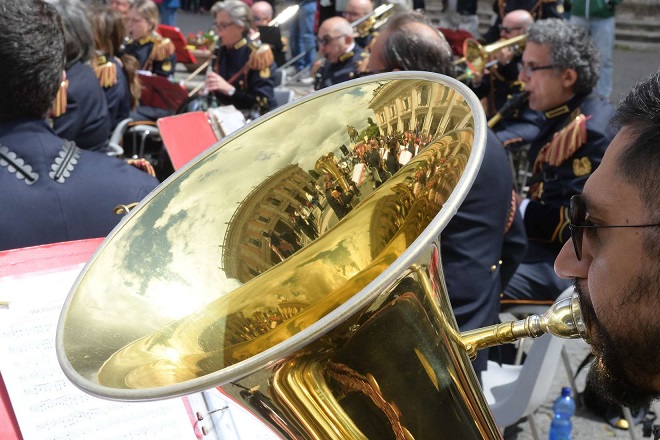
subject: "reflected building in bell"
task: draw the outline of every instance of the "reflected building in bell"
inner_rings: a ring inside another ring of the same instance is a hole
[[[289,165],[268,178],[253,190],[241,203],[230,220],[225,236],[222,257],[223,268],[228,276],[246,282],[264,272],[282,260],[282,254],[275,250],[271,240],[267,235],[274,234],[279,239],[295,248],[299,239],[294,222],[293,216],[300,206],[305,206],[307,202],[306,193],[314,194],[314,179],[306,172],[296,165]]]
[[[431,134],[433,138],[436,133],[445,131],[447,127],[456,126],[465,126],[460,122],[464,119],[471,117],[461,95],[449,87],[431,87],[427,81],[411,81],[403,88],[401,84],[387,83],[377,88],[368,107],[374,111],[381,134],[389,135],[410,130],[422,134]]]

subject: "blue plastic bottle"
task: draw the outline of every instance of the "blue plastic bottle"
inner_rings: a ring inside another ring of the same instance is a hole
[[[555,401],[553,406],[554,412],[554,417],[551,424],[549,435],[549,440],[570,440],[572,427],[571,417],[574,413],[576,408],[575,402],[571,396],[571,389],[568,387],[563,387],[561,394]]]

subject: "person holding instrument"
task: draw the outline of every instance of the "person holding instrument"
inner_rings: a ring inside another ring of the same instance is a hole
[[[255,110],[262,114],[277,106],[274,97],[274,73],[276,69],[276,65],[273,60],[272,51],[266,46],[258,46],[249,39],[248,33],[252,25],[253,17],[249,5],[237,0],[228,0],[214,4],[211,10],[215,27],[221,43],[214,51],[211,69],[207,72],[205,85],[208,91],[223,105],[232,105],[241,110]]]
[[[532,175],[529,181],[530,187],[527,197],[521,201],[520,207],[529,241],[529,247],[522,263],[505,290],[503,299],[507,302],[554,301],[560,293],[570,286],[570,281],[558,279],[553,270],[553,262],[562,245],[569,239],[569,205],[571,196],[579,194],[587,178],[599,165],[605,151],[615,133],[607,125],[613,113],[613,107],[601,97],[591,94],[598,80],[598,53],[596,47],[583,29],[559,19],[546,19],[534,23],[529,29],[519,78],[526,83],[530,109],[544,112],[545,119],[539,136],[532,142],[529,152],[529,160],[532,165]]]
[[[325,61],[318,69],[315,74],[315,90],[317,90],[352,79],[356,76],[364,57],[362,48],[355,43],[351,24],[345,19],[341,17],[332,17],[323,22],[318,33],[319,50],[323,54]]]
[[[145,70],[159,76],[170,77],[174,74],[176,63],[175,47],[170,40],[159,35],[156,31],[159,21],[159,15],[158,6],[151,0],[138,0],[129,8],[127,19],[127,30],[131,38],[125,46],[125,53],[134,56],[139,62],[140,70]]]
[[[657,182],[660,171],[660,72],[656,72],[647,79],[637,84],[620,103],[612,123],[621,128],[610,144],[597,170],[588,178],[581,193],[571,199],[570,223],[571,241],[565,243],[555,261],[555,271],[562,278],[573,281],[587,329],[591,337],[592,353],[596,356],[589,369],[587,383],[608,401],[633,408],[641,407],[660,397],[660,352],[656,345],[660,337],[660,321],[656,318],[660,303],[660,187]]]

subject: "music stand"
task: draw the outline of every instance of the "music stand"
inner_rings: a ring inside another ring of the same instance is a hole
[[[470,32],[458,29],[454,30],[446,28],[437,28],[442,33],[449,44],[451,48],[454,55],[459,56],[464,56],[463,45],[464,41],[468,38],[474,38]]]
[[[164,146],[171,160],[173,166],[175,170],[179,169],[200,153],[216,143],[218,140],[209,122],[207,114],[201,111],[196,111],[167,117],[159,118],[157,123]]]
[[[162,36],[171,40],[175,47],[176,61],[180,63],[189,64],[193,64],[197,63],[197,60],[187,47],[187,42],[182,32],[178,27],[159,24],[157,27],[157,32]]]
[[[138,74],[142,87],[141,99],[140,100],[142,105],[158,108],[176,111],[188,97],[187,93],[178,83],[173,83],[166,78],[158,75],[151,75],[139,72]]]
[[[258,26],[261,42],[270,45],[274,55],[274,59],[278,67],[286,63],[286,54],[283,49],[284,49],[280,28],[275,26]]]

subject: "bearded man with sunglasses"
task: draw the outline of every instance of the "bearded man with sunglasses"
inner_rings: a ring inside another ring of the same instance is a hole
[[[530,245],[524,259],[505,290],[503,302],[554,301],[561,292],[570,286],[570,282],[557,277],[553,270],[553,263],[562,245],[570,238],[569,221],[569,206],[571,197],[581,192],[587,178],[599,165],[607,147],[614,136],[614,130],[607,128],[614,111],[608,101],[591,93],[597,82],[599,69],[597,49],[584,30],[563,20],[548,19],[535,22],[529,29],[519,79],[526,83],[530,108],[544,113],[544,120],[538,137],[531,144],[529,154],[532,176],[528,182],[530,186],[527,198],[521,201],[520,207]]]
[[[660,309],[660,166],[660,71],[647,80],[637,84],[620,104],[613,122],[621,128],[604,155],[601,165],[588,179],[581,194],[571,200],[570,226],[573,243],[565,243],[555,262],[555,270],[561,278],[572,279],[580,300],[582,312],[590,338],[595,359],[589,371],[588,384],[610,401],[633,408],[642,406],[660,397],[660,351],[656,345],[660,338],[660,321],[657,316]]]

